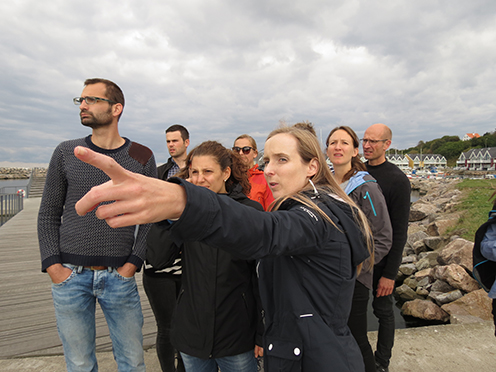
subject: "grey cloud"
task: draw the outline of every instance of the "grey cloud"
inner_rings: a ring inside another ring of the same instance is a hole
[[[360,0],[287,2],[258,0],[249,2],[151,1],[146,2],[122,1],[117,7],[108,1],[84,4],[60,0],[44,3],[29,1],[4,3],[0,7],[0,50],[2,54],[0,84],[0,161],[48,162],[54,147],[65,139],[83,137],[90,132],[79,123],[78,108],[70,101],[82,91],[84,79],[91,77],[104,77],[119,83],[126,97],[126,106],[120,125],[121,134],[151,147],[160,163],[167,158],[164,129],[178,121],[190,129],[193,145],[207,139],[218,139],[228,147],[239,133],[253,133],[261,148],[266,135],[284,118],[288,123],[309,119],[325,137],[335,125],[348,124],[361,134],[373,122],[385,122],[394,132],[393,146],[403,148],[447,134],[463,135],[467,131],[483,132],[494,130],[496,111],[494,96],[496,81],[494,42],[496,38],[495,5],[490,1],[408,1],[380,2]]]

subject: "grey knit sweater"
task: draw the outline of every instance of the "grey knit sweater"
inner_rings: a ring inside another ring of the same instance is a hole
[[[108,176],[102,171],[77,159],[74,155],[74,147],[83,146],[112,157],[121,165],[128,170],[156,178],[156,165],[152,151],[146,147],[125,138],[125,144],[118,149],[106,150],[95,146],[91,141],[91,136],[79,139],[66,141],[58,145],[53,154],[50,162],[45,186],[38,217],[38,234],[42,265],[42,271],[46,271],[47,267],[57,263],[69,263],[74,265],[119,267],[128,262],[132,263],[140,269],[145,258],[146,240],[149,225],[134,226],[115,229],[109,227],[105,221],[96,218],[94,210],[83,217],[76,215],[75,203],[93,187],[109,180]]]

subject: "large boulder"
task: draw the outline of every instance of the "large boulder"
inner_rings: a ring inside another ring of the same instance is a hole
[[[435,206],[442,210],[444,210],[447,205],[452,202],[452,201],[451,197],[448,197],[444,196],[440,198],[436,198],[433,202],[435,205]]]
[[[418,224],[419,223],[411,223],[413,224],[409,224],[407,235],[409,236],[419,231],[421,231],[425,232],[426,230],[426,226]]]
[[[432,236],[425,238],[423,241],[426,246],[431,250],[433,251],[439,248],[440,248],[443,243],[443,239],[441,237],[437,236]]]
[[[414,263],[416,263],[418,260],[416,255],[412,254],[413,255],[407,255],[402,257],[402,259],[401,264]]]
[[[469,315],[480,318],[484,320],[492,320],[492,300],[488,297],[486,292],[482,289],[472,292],[451,303],[446,304],[441,307],[444,311],[451,315]]]
[[[432,252],[434,251],[430,252],[422,253],[419,256],[420,260],[415,264],[418,271],[437,266],[438,262],[437,263],[438,252]]]
[[[407,236],[407,245],[413,248],[416,242],[420,241],[424,245],[423,240],[429,236],[426,232],[422,231],[418,231],[414,233]]]
[[[441,308],[432,302],[428,300],[423,300],[417,299],[412,301],[406,302],[403,305],[401,310],[404,315],[412,316],[418,318],[428,320],[439,320],[445,322],[449,321],[449,314]]]
[[[426,231],[428,235],[433,236],[441,236],[445,235],[448,229],[456,225],[457,221],[458,221],[458,217],[455,217],[450,219],[448,218],[435,220],[435,221],[429,224]]]
[[[410,276],[404,280],[403,284],[408,286],[409,287],[413,290],[415,290],[418,286],[418,282],[415,278],[414,276]]]
[[[461,266],[470,271],[472,271],[473,267],[472,252],[474,243],[464,239],[460,238],[452,241],[445,247],[440,251],[437,260],[440,265],[444,265],[457,264]]]
[[[414,254],[417,255],[421,253],[422,252],[426,252],[428,249],[429,248],[425,245],[424,240],[419,240],[415,242],[414,241],[412,248]]]
[[[428,298],[432,300],[437,304],[440,306],[457,300],[463,297],[463,293],[458,289],[453,291],[445,293],[440,292],[432,291],[429,293]]]
[[[409,264],[403,264],[399,266],[399,270],[401,273],[407,277],[408,277],[417,271],[417,269],[416,265],[412,263],[407,263]]]
[[[420,201],[417,202],[411,205],[409,219],[410,222],[420,221],[424,219],[433,214],[437,214],[440,210],[434,205],[430,203],[427,203]]]
[[[478,290],[480,288],[476,280],[472,278],[462,266],[455,264],[451,264],[446,266],[439,266],[433,269],[434,271],[434,276],[436,279],[440,279],[446,282],[454,288],[463,290],[465,292],[470,292]]]
[[[415,279],[419,281],[420,281],[426,277],[430,279],[435,279],[435,275],[434,277],[435,272],[433,268],[428,268],[430,269],[426,269],[419,271],[417,271],[414,275]]]
[[[395,291],[396,293],[402,300],[406,301],[410,301],[416,299],[423,299],[423,297],[419,296],[415,291],[406,284],[402,284],[402,285],[396,288]]]
[[[455,290],[455,288],[450,285],[446,282],[442,280],[438,279],[432,284],[432,285],[430,288],[431,291],[438,292],[446,293]]]

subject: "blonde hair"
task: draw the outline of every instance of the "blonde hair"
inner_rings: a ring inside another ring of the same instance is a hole
[[[307,130],[292,126],[282,126],[271,132],[267,138],[267,140],[279,134],[288,134],[292,136],[296,139],[297,143],[298,152],[303,162],[306,164],[315,159],[318,163],[317,172],[310,179],[313,183],[318,191],[323,194],[333,194],[351,206],[355,221],[365,237],[367,248],[371,257],[370,264],[372,267],[374,260],[373,237],[366,217],[353,201],[341,188],[334,179],[332,174],[326,163],[324,155],[317,139],[312,133]],[[313,186],[309,183],[295,194],[283,196],[275,200],[270,207],[270,211],[276,211],[287,199],[293,199],[314,210],[322,216],[327,221],[337,228],[336,225],[322,209],[304,192],[313,190]],[[360,270],[362,265],[360,264],[357,270]]]

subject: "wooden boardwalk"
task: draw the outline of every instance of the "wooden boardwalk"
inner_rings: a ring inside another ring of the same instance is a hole
[[[51,282],[48,274],[42,273],[37,235],[37,216],[41,198],[29,198],[24,200],[24,210],[10,220],[0,228],[0,358],[62,354],[61,344],[57,331],[51,294]],[[144,348],[149,348],[155,344],[156,329],[155,320],[142,286],[142,273],[136,275],[141,299],[144,318]],[[97,305],[97,351],[111,351],[111,343],[103,313]]]

